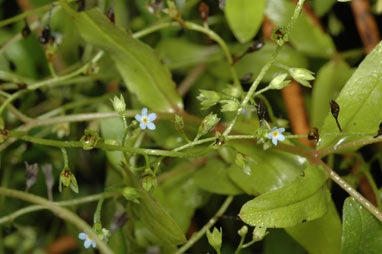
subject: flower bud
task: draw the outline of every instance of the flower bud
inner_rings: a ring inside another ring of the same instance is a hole
[[[80,140],[80,141],[82,144],[84,150],[90,150],[94,148],[97,144],[100,139],[98,133],[92,130],[85,130],[85,133]]]
[[[126,200],[131,201],[137,203],[139,203],[139,194],[136,190],[135,188],[131,187],[125,187],[124,189],[123,187],[122,194],[123,196]]]
[[[178,132],[183,132],[184,130],[184,123],[183,118],[179,115],[175,115],[175,122],[174,120],[175,127]]]
[[[157,180],[154,174],[150,168],[146,168],[143,174],[142,185],[142,187],[148,192],[152,191],[157,185]]]
[[[69,169],[65,168],[61,171],[59,179],[59,191],[62,192],[62,185],[65,187],[70,187],[73,192],[77,193],[79,192],[78,187],[78,185],[76,179],[74,175]]]
[[[212,106],[218,103],[220,99],[220,95],[217,92],[213,91],[205,90],[201,90],[201,94],[196,98],[201,101],[202,110],[203,109],[207,109]]]
[[[241,226],[243,227],[239,230],[238,231],[239,236],[244,237],[248,232],[248,228],[245,224],[244,226]]]
[[[316,79],[315,78],[313,75],[314,73],[304,68],[289,68],[289,72],[293,79],[302,85],[307,87],[311,88],[311,86],[308,81]]]
[[[283,74],[281,74],[272,79],[272,80],[269,85],[269,89],[281,89],[289,85],[290,81],[291,80],[285,80],[285,78],[289,75],[285,73]]]
[[[205,117],[199,127],[197,137],[198,138],[210,132],[216,125],[219,122],[220,118],[218,118],[216,114],[211,113]]]
[[[243,93],[242,89],[238,88],[240,87],[235,87],[230,85],[230,86],[226,87],[228,88],[223,89],[223,93],[224,93],[230,96],[237,98],[239,98]]]
[[[124,99],[124,98],[121,93],[120,98],[119,98],[116,96],[112,99],[111,100],[114,109],[118,114],[123,115],[126,109],[126,105]]]
[[[8,131],[5,129],[0,129],[0,143],[3,143],[8,137]]]
[[[209,244],[215,249],[217,253],[220,253],[220,251],[222,243],[222,232],[221,228],[219,231],[215,226],[212,233],[208,229],[206,233]]]
[[[221,111],[224,112],[237,111],[239,109],[240,105],[237,101],[231,100],[224,100],[220,101],[221,104],[225,104],[221,107]]]

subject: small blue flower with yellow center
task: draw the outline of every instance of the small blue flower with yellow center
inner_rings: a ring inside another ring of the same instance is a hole
[[[155,113],[146,114],[148,113],[148,109],[143,107],[141,115],[140,114],[136,114],[135,117],[136,120],[140,122],[140,127],[143,131],[144,130],[147,128],[151,130],[155,130],[156,128],[155,124],[152,122],[157,118],[157,114]]]
[[[272,139],[272,143],[275,145],[277,145],[278,141],[283,141],[285,140],[285,136],[282,134],[285,130],[285,128],[279,128],[275,127],[270,131],[272,132],[269,132],[267,137],[268,139]]]
[[[82,231],[79,235],[79,239],[84,240],[84,246],[85,248],[89,248],[91,246],[94,248],[96,248],[96,242],[93,240],[92,239],[89,235],[83,232]]]

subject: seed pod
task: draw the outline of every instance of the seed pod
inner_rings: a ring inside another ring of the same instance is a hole
[[[27,38],[29,36],[31,32],[30,28],[27,23],[26,21],[25,24],[25,25],[21,32],[21,33],[23,37],[23,38]]]
[[[209,9],[208,5],[204,2],[200,2],[202,3],[199,6],[199,10],[198,8],[200,16],[203,22],[207,22],[206,21],[209,15]]]
[[[376,138],[380,136],[382,136],[382,121],[379,126],[379,128],[378,132],[376,136],[373,137]]]
[[[259,100],[257,107],[257,112],[258,118],[260,122],[260,126],[262,125],[262,121],[265,117],[265,115],[267,111],[265,103],[261,100]]]
[[[43,30],[41,35],[39,39],[41,44],[47,44],[49,41],[51,37],[51,32],[50,27],[48,24]]]
[[[314,140],[314,141],[318,142],[319,138],[319,136],[318,129],[316,128],[311,128],[311,129],[308,135],[308,139],[310,140]]]
[[[338,116],[340,111],[340,108],[338,104],[333,100],[330,101],[331,113],[335,119],[338,127],[339,131],[342,132],[342,129],[340,125],[338,120]]]
[[[259,40],[261,41],[258,41],[253,44],[247,49],[246,53],[250,53],[260,50],[265,44],[263,40]]]
[[[108,19],[114,24],[115,24],[115,14],[113,9],[112,6],[111,6],[108,11],[107,14]]]

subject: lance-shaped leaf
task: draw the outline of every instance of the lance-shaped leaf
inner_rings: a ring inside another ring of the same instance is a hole
[[[143,189],[135,175],[128,169],[127,170],[128,176],[130,184],[133,187],[139,192],[139,204],[135,203],[131,203],[132,208],[134,215],[138,217],[146,227],[150,229],[151,233],[152,233],[164,243],[177,245],[185,242],[186,240],[185,236],[182,230],[159,203],[147,192]]]
[[[273,191],[268,192],[248,202],[242,207],[239,215],[242,220],[246,223],[253,226],[260,226],[270,228],[274,228],[291,227],[303,222],[314,220],[324,215],[327,210],[327,197],[328,193],[326,189],[323,185],[326,179],[325,173],[318,166],[312,165],[307,168],[304,172],[304,176],[299,176],[290,184]]]
[[[61,3],[67,13],[71,16],[81,35],[87,42],[100,48],[106,52],[114,61],[128,89],[132,92],[136,94],[141,103],[157,111],[168,112],[173,112],[177,109],[181,109],[183,105],[181,98],[177,93],[175,88],[175,84],[172,79],[169,71],[160,61],[151,47],[133,38],[126,32],[114,25],[97,9],[93,9],[83,12],[77,12],[73,10],[62,0]]]
[[[382,223],[379,221],[372,215],[359,203],[354,199],[355,198],[350,197],[345,200],[343,211],[343,234],[342,239],[341,254],[356,254],[360,253],[375,254],[381,253],[382,247]]]
[[[382,120],[382,112],[380,103],[382,100],[382,71],[381,67],[382,61],[382,43],[380,43],[362,62],[348,81],[336,100],[340,108],[340,112],[338,116],[338,120],[344,132],[374,132],[377,134],[379,124]],[[321,135],[322,137],[319,143],[319,148],[326,148],[340,143],[342,144],[362,138],[362,136],[356,136],[338,137],[334,135]],[[326,117],[322,128],[319,134],[338,132],[336,122],[330,112]],[[329,108],[329,102],[321,102],[326,103]]]
[[[257,1],[249,0],[226,0],[225,13],[228,23],[232,31],[237,39],[242,43],[248,42],[255,36],[259,29],[261,25],[264,14],[266,0],[255,0]]]

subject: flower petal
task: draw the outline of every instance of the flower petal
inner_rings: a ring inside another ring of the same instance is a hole
[[[272,138],[272,143],[275,145],[277,145],[278,140],[276,139],[278,138]]]
[[[155,113],[150,113],[148,116],[148,120],[150,121],[154,121],[157,117],[157,114]]]
[[[268,139],[272,139],[273,132],[269,132],[267,137]]]
[[[285,128],[279,128],[278,131],[280,133],[284,132],[285,130]]]
[[[271,131],[272,132],[277,131],[277,127],[273,127]]]
[[[142,107],[142,116],[147,116],[148,110],[148,109],[144,107],[143,109]]]
[[[96,242],[92,240],[91,239],[91,243],[94,249],[95,247],[96,249]]]
[[[86,239],[84,243],[84,246],[86,249],[90,247],[92,241],[88,239]]]
[[[277,138],[279,141],[284,141],[285,140],[285,136],[281,134],[279,134]]]
[[[151,122],[150,121],[147,125],[147,127],[151,130],[155,130],[156,128],[155,124]]]
[[[79,239],[83,240],[87,239],[87,234],[83,232],[81,232],[78,237],[79,237]]]
[[[142,117],[140,114],[136,114],[135,117],[135,118],[137,121],[141,121]]]
[[[142,122],[140,124],[140,128],[143,130],[147,129],[146,128],[146,124]]]

